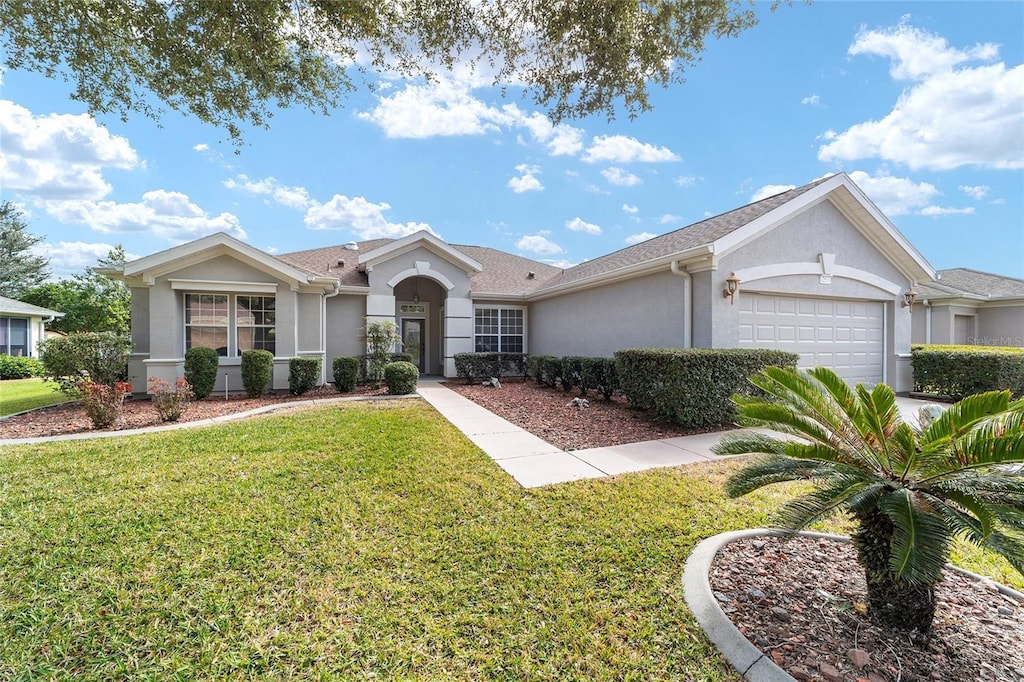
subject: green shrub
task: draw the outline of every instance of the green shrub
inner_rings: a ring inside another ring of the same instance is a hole
[[[1024,349],[1008,347],[922,345],[912,347],[913,378],[915,391],[937,394],[958,401],[967,396],[994,390],[1010,390],[1015,397],[1024,396]]]
[[[191,387],[195,398],[201,400],[210,396],[215,386],[219,365],[219,355],[215,349],[203,347],[194,347],[185,352],[184,375]]]
[[[379,387],[384,376],[384,368],[391,360],[395,346],[401,341],[401,335],[395,323],[390,321],[380,321],[368,322],[364,328],[367,347],[366,375],[368,380]]]
[[[247,397],[257,397],[266,393],[270,387],[273,374],[273,354],[265,349],[244,350],[241,357],[241,378]]]
[[[560,382],[562,390],[567,392],[574,388],[578,388],[581,397],[586,397],[588,389],[583,380],[583,364],[584,358],[581,356],[565,356],[561,358],[561,371]]]
[[[475,380],[494,377],[499,378],[506,376],[526,376],[528,372],[528,360],[526,355],[521,353],[473,352],[455,354],[454,359],[457,376],[465,378],[467,383],[471,383]]]
[[[794,354],[781,351],[760,349],[632,349],[615,352],[616,367],[621,388],[632,407],[639,409],[652,409],[656,418],[672,420],[686,427],[699,428],[724,425],[734,422],[736,412],[730,398],[735,394],[752,395],[754,390],[747,378],[767,366],[795,367],[798,357]]]
[[[290,358],[289,363],[289,390],[292,395],[302,395],[318,385],[321,372],[321,362],[319,358]]]
[[[556,387],[562,372],[562,362],[561,358],[553,356],[542,356],[541,368],[544,379],[543,384],[552,388]]]
[[[70,397],[80,397],[79,385],[85,380],[105,386],[113,386],[116,382],[127,380],[127,363],[131,348],[130,340],[113,332],[80,332],[45,340],[39,344],[40,357],[43,367],[43,376],[49,381],[56,383],[60,391]]]
[[[38,359],[26,356],[13,356],[0,354],[0,380],[23,379],[42,375],[43,370],[42,364]]]
[[[402,361],[386,364],[384,371],[384,381],[388,389],[389,394],[396,395],[404,395],[414,393],[419,375],[418,367],[410,362]]]
[[[537,384],[542,385],[544,381],[543,367],[546,359],[552,356],[540,355],[529,355],[527,358],[527,374],[535,380]]]
[[[618,375],[614,358],[605,358],[583,357],[581,361],[581,390],[585,396],[588,390],[597,390],[607,402],[619,389]]]
[[[76,392],[80,397],[83,406],[95,429],[107,428],[117,421],[125,396],[131,392],[133,386],[128,382],[116,381],[111,385],[104,384],[85,379],[80,382]]]
[[[358,357],[335,357],[332,365],[335,387],[338,392],[350,392],[355,389],[360,369],[360,361]]]

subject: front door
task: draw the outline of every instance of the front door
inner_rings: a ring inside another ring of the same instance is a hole
[[[421,374],[425,373],[425,319],[403,318],[401,322],[401,332],[403,348],[404,352],[410,354],[413,358],[412,362],[416,364]]]

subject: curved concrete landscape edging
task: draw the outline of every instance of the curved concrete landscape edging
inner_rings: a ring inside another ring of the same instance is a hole
[[[781,531],[772,529],[760,528],[723,533],[703,540],[692,552],[685,565],[683,580],[686,601],[704,632],[735,669],[749,682],[796,682],[793,678],[750,642],[735,626],[719,605],[711,589],[709,575],[712,563],[718,552],[726,545],[734,541],[765,536],[779,537],[786,534]],[[947,569],[956,571],[974,580],[989,581],[1003,594],[1024,602],[1024,594],[971,571],[947,564]],[[805,537],[820,538],[847,543],[851,542],[850,537],[805,531],[797,534]]]
[[[177,422],[142,428],[107,431],[92,431],[70,434],[14,439],[0,439],[0,446],[34,444],[52,442],[82,440],[128,436],[174,430],[207,427],[283,410],[318,407],[347,402],[382,400],[397,400],[422,397],[416,393],[403,395],[356,396],[283,402],[279,404],[269,405],[241,412],[187,422]],[[8,415],[4,418],[16,416]]]

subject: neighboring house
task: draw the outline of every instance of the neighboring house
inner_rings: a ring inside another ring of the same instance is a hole
[[[963,268],[937,271],[936,280],[917,287],[918,294],[914,309],[912,339],[915,343],[1004,346],[1024,347],[1024,280]]]
[[[238,366],[243,349],[266,348],[275,354],[274,388],[287,387],[287,362],[292,356],[323,359],[327,378],[333,357],[364,353],[362,330],[366,320],[394,321],[422,373],[455,375],[454,354],[476,350],[604,356],[628,347],[768,347],[798,352],[803,366],[828,365],[852,382],[887,382],[900,391],[910,390],[911,314],[902,304],[905,292],[933,279],[934,270],[844,173],[797,188],[564,270],[492,248],[449,244],[424,231],[397,240],[383,239],[272,256],[222,233],[212,235],[106,270],[131,286],[134,353],[129,370],[137,391],[145,391],[147,376],[171,380],[183,373],[183,354],[191,346],[210,346],[220,351],[222,369],[216,390],[241,388]],[[739,286],[732,296],[725,293],[730,282]]]
[[[0,354],[35,357],[38,355],[36,346],[45,336],[44,323],[59,317],[63,317],[64,313],[59,312],[0,296]]]

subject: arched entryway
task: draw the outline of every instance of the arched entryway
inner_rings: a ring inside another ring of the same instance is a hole
[[[412,276],[394,286],[395,308],[395,321],[401,336],[401,351],[413,355],[413,361],[419,368],[421,375],[442,375],[444,371],[443,335],[443,315],[447,289],[429,277],[423,276]]]

